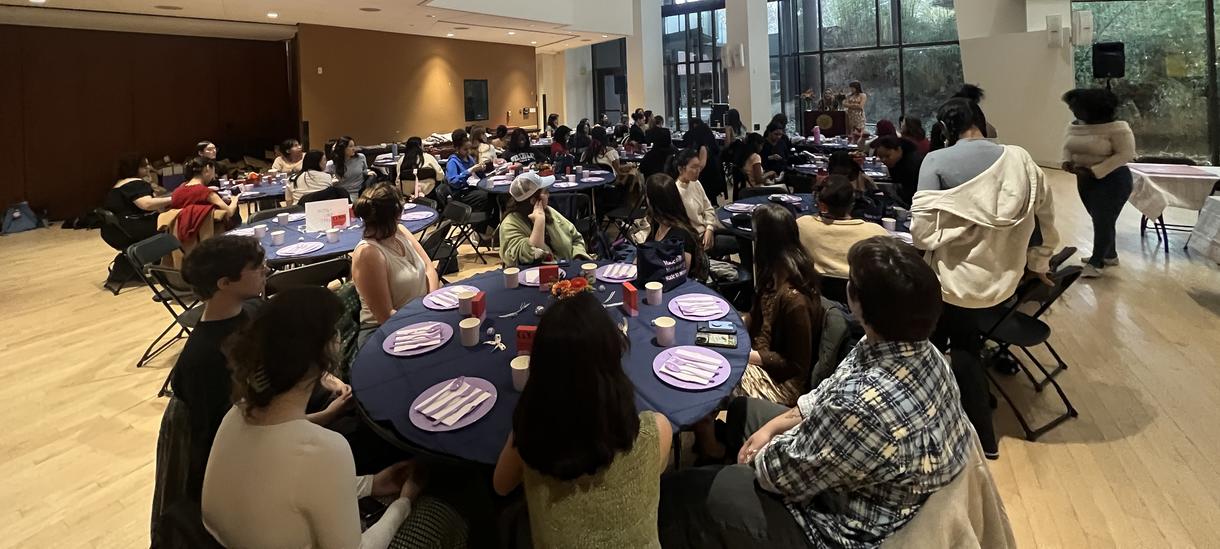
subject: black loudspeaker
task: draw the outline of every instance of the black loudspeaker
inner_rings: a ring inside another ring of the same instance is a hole
[[[1123,78],[1125,74],[1125,48],[1123,42],[1105,42],[1093,44],[1093,70],[1095,78]]]

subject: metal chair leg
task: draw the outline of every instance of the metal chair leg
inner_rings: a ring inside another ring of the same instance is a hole
[[[171,346],[180,339],[185,339],[185,334],[189,334],[188,330],[184,327],[180,326],[176,320],[166,327],[150,344],[135,367],[139,368],[144,366],[150,361]],[[175,326],[179,326],[179,332],[175,335],[164,342],[154,350],[154,348]]]
[[[1037,359],[1030,355],[1027,349],[1020,347],[1030,357],[1036,367],[1044,374],[1046,378],[1055,389],[1066,408],[1065,412],[1039,427],[1031,429],[1023,414],[1017,410],[1014,403],[999,384],[995,381],[990,372],[987,372],[988,378],[995,385],[1014,413],[1025,431],[1027,440],[1033,441],[1069,419],[1078,417],[1078,412],[1071,403],[1059,384],[1041,364]],[[1007,349],[1004,350],[1013,358],[1028,375],[1032,376],[1025,364]]]

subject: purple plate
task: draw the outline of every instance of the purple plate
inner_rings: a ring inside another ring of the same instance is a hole
[[[599,280],[610,283],[621,283],[633,280],[636,278],[637,270],[635,264],[615,263],[614,264],[604,265],[598,268],[595,272],[595,277]],[[627,276],[620,278],[612,277],[606,274],[610,269],[610,268],[618,265],[627,265],[631,267],[631,270]]]
[[[773,201],[780,201],[790,203],[800,203],[802,198],[789,194],[771,194],[768,198]]]
[[[428,219],[434,216],[433,212],[423,211],[418,212],[408,212],[401,215],[401,220],[406,221],[418,221]]]
[[[718,297],[707,294],[686,294],[674,298],[669,301],[668,308],[671,313],[680,318],[691,321],[704,321],[715,320],[723,317],[729,312],[730,308],[729,304],[722,299]],[[685,301],[696,300],[701,298],[705,299],[710,298],[716,301],[717,312],[709,314],[705,316],[697,316],[684,314],[679,307],[679,304]]]
[[[474,387],[490,393],[490,397],[480,404],[452,426],[447,426],[442,423],[433,424],[432,420],[415,410],[416,406],[425,401],[433,395],[447,388],[456,378],[443,381],[425,390],[412,402],[409,413],[409,418],[413,425],[424,431],[435,433],[453,431],[471,425],[486,415],[495,405],[498,393],[494,385],[485,379],[473,377],[466,377],[465,381]]]
[[[422,302],[427,308],[440,311],[451,310],[455,310],[459,307],[456,303],[452,306],[447,306],[435,301],[432,296],[442,293],[451,294],[455,301],[457,298],[453,293],[463,289],[478,293],[479,290],[473,286],[463,285],[456,285],[442,288],[430,293],[423,298]]]
[[[278,250],[276,255],[282,257],[296,257],[312,253],[324,247],[324,243],[313,241],[306,241],[288,245]]]
[[[532,272],[536,273],[540,267],[532,267],[530,268],[521,270],[518,275],[520,285],[532,287],[537,287],[540,285],[537,278],[537,275],[532,275],[534,278],[532,283],[527,280],[527,274]],[[559,268],[559,279],[562,280],[568,276],[566,272],[563,268]]]
[[[732,203],[724,206],[724,210],[732,212],[741,213],[753,212],[752,211],[757,208],[757,204],[736,203]]]
[[[552,185],[555,188],[567,188],[574,187],[579,184],[575,182],[569,182],[563,181],[565,182],[557,182]]]
[[[388,354],[401,357],[409,357],[424,354],[442,348],[452,337],[453,333],[453,329],[449,324],[442,322],[428,321],[413,324],[400,329],[390,334],[383,342],[383,350]],[[396,353],[393,349],[396,336],[399,331],[407,330],[412,328],[421,327],[429,324],[436,324],[440,325],[440,331],[441,341],[437,344],[433,346],[420,348]]]
[[[694,346],[679,346],[666,349],[657,355],[653,362],[653,370],[655,375],[664,383],[673,387],[688,390],[705,390],[717,387],[727,380],[731,372],[730,364],[724,356],[710,349]],[[664,364],[677,350],[687,351],[720,361],[721,365],[709,383],[703,384],[685,381],[670,376],[663,372]]]

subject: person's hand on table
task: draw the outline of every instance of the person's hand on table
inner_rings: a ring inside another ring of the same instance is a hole
[[[703,248],[706,250],[710,250],[714,242],[714,234],[713,230],[709,228],[710,229],[706,230],[703,236]]]
[[[479,163],[471,167],[470,172],[477,174],[481,174],[486,171],[486,164]]]

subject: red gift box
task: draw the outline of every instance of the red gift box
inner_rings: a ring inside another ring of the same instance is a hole
[[[543,265],[539,267],[539,285],[540,291],[549,292],[553,284],[559,280],[559,269],[558,265],[551,264],[549,265]]]
[[[536,326],[523,325],[517,327],[516,332],[517,355],[527,355],[531,353],[533,341],[536,333]]]
[[[486,305],[486,295],[484,291],[478,291],[471,302],[471,316],[481,319],[485,319]]]
[[[638,316],[639,312],[638,299],[638,290],[629,282],[625,282],[622,284],[623,290],[623,307],[625,311],[629,316],[634,317]]]

